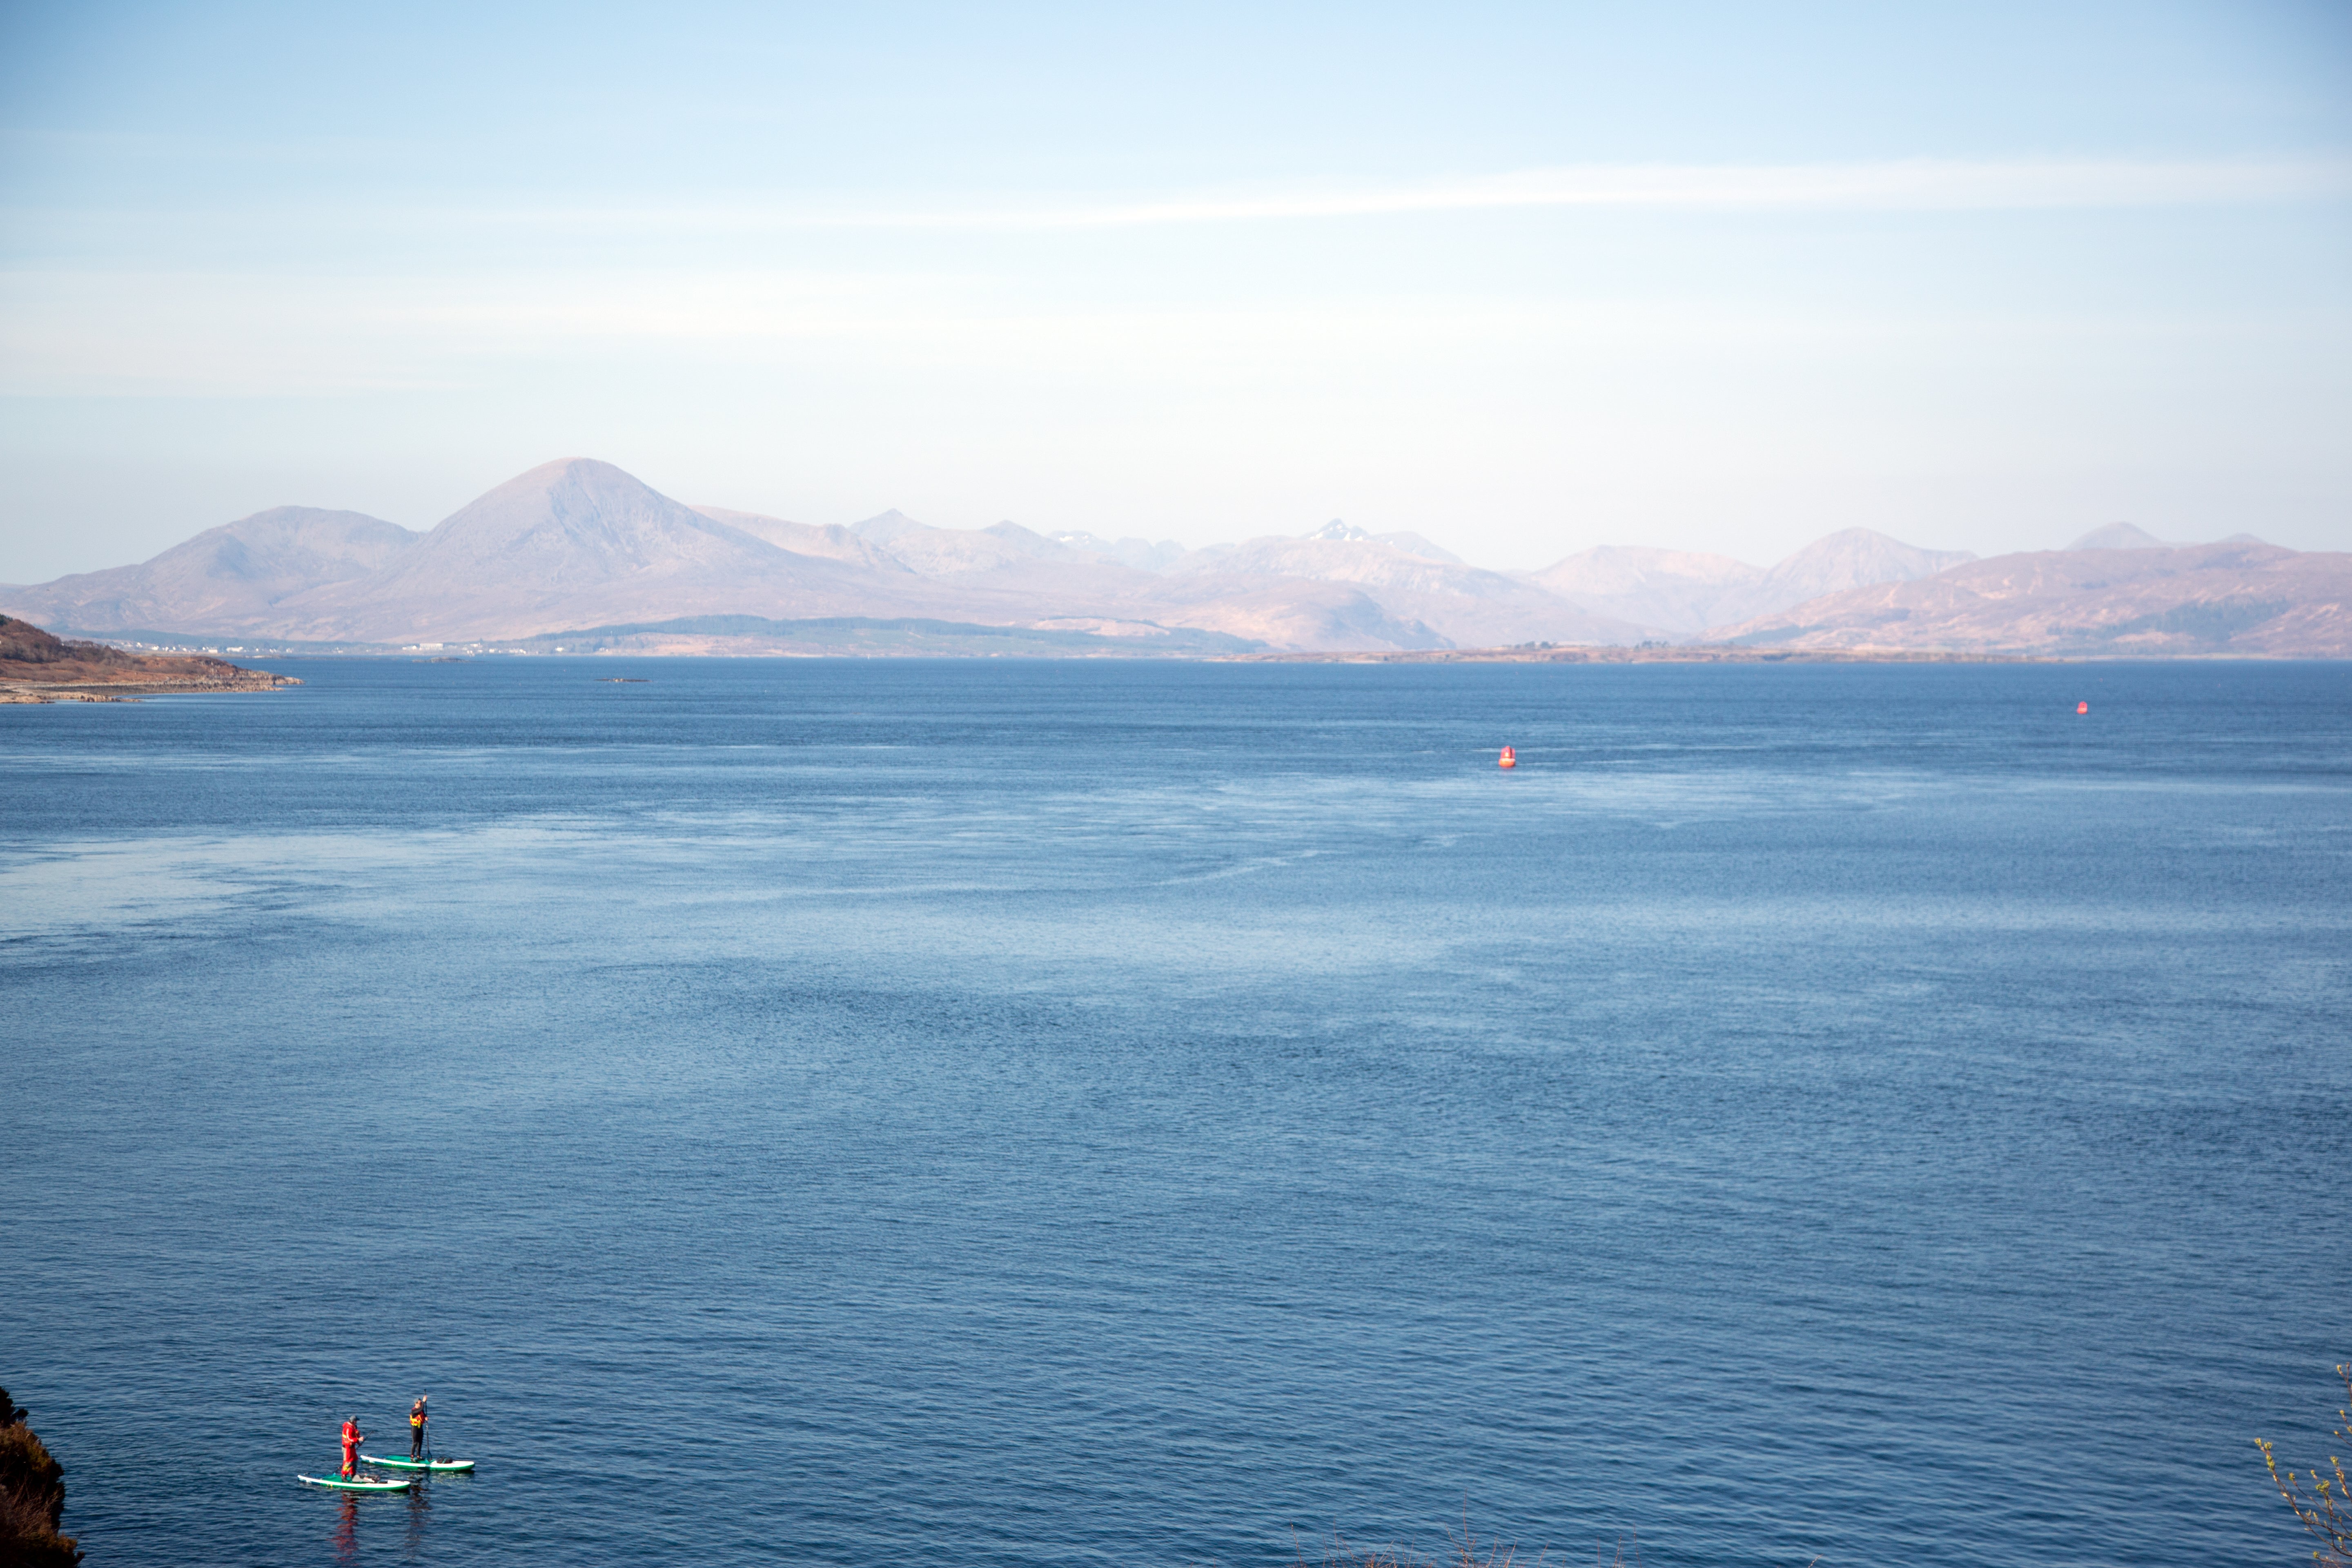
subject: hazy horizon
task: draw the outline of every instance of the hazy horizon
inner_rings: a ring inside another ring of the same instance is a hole
[[[1638,542],[1600,541],[1541,561],[1498,563],[1472,560],[1464,556],[1464,564],[1507,574],[1532,574],[1572,556],[1598,549],[1623,549],[1676,551],[1728,557],[1759,570],[1768,570],[1778,563],[1841,534],[1867,525],[1851,524],[1804,539],[1780,555],[1759,560],[1732,554],[1728,552],[1692,552],[1671,542],[1651,541]],[[1280,529],[1255,535],[1201,539],[1197,542],[1177,541],[1188,551],[1225,548],[1247,543],[1258,539],[1308,538],[1337,523],[1355,530],[1361,527],[1343,518],[1330,518],[1296,528]],[[896,516],[927,527],[961,527],[975,531],[1004,523],[1028,527],[1017,519],[997,519],[995,524],[943,525],[907,513],[903,508],[887,507],[845,519],[781,518],[782,521],[821,526],[839,526],[856,530],[859,525]],[[226,519],[200,529],[186,538],[173,541],[163,547],[164,552],[214,528],[247,521],[278,510],[359,512],[372,517],[362,509],[298,502],[289,502],[237,518]],[[719,512],[748,512],[751,509],[737,508],[723,500],[671,496],[672,500],[693,508]],[[2078,540],[2114,525],[2102,525],[2102,529],[2086,529],[2071,539],[2053,539],[2042,543],[2019,546],[2026,550],[2063,550]],[[137,561],[117,561],[95,567],[78,567],[43,581],[51,581],[58,577],[140,564],[162,551],[152,552]],[[380,521],[390,522],[421,536],[437,527],[446,518],[419,522],[390,518],[376,518]],[[1394,538],[1399,533],[1417,533],[1430,543],[1454,553],[1445,538],[1432,536],[1421,530],[1391,530],[1378,537]],[[2167,544],[2186,545],[2215,542],[2211,539],[2169,538],[2161,541]],[[1106,542],[1116,542],[1118,536],[1093,530],[1062,530],[1060,533],[1091,532]],[[1899,542],[1932,549],[1936,547],[1933,542],[1906,538]],[[1032,530],[1050,537],[1055,535],[1044,530]],[[28,580],[19,581],[17,585],[32,585]],[[485,494],[498,486],[486,487]],[[509,475],[508,481],[522,476]],[[1149,542],[1158,543],[1163,541],[1155,538]],[[571,458],[588,455],[575,454]],[[1883,530],[1869,531],[1884,533]],[[757,515],[776,516],[771,513]]]
[[[841,524],[894,507],[929,523],[1210,542],[1349,524],[1422,533],[1477,565],[1530,569],[1601,543],[1721,552],[1760,566],[1849,526],[1979,555],[2053,546],[2117,521],[2180,541],[2248,532],[2298,549],[2352,549],[2352,12],[2320,5],[1973,8],[1964,16],[1692,6],[1660,15],[1493,6],[1437,20],[1398,12],[1212,10],[1144,20],[1047,8],[785,14],[715,7],[589,23],[547,9],[355,19],[289,8],[106,7],[5,19],[6,231],[0,579],[22,584],[142,560],[205,529],[279,504],[349,509],[420,529],[553,455],[597,456],[680,500]]]

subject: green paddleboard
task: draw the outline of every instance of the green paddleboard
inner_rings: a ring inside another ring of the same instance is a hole
[[[298,1479],[306,1483],[341,1490],[380,1492],[401,1491],[412,1489],[415,1484],[413,1480],[404,1478],[384,1479],[363,1479],[323,1478],[298,1473]]]
[[[413,1470],[471,1472],[477,1461],[434,1459],[421,1460],[362,1455],[365,1462],[384,1467]]]

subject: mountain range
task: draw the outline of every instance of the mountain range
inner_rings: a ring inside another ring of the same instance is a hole
[[[1929,649],[2062,655],[2168,655],[2224,652],[2260,657],[2352,658],[2352,553],[2294,552],[2245,538],[2202,545],[2103,546],[2013,554],[1969,563],[1926,578],[1852,588],[1710,634],[1718,641],[1796,648]]]
[[[1366,650],[1708,640],[1797,647],[2334,654],[2352,651],[2344,602],[2352,556],[2290,552],[2242,536],[2218,545],[2173,547],[2117,523],[2058,550],[1979,561],[1967,552],[1924,550],[1863,528],[1830,534],[1767,569],[1719,555],[1626,547],[1588,549],[1537,572],[1506,574],[1472,566],[1415,532],[1372,534],[1336,521],[1310,532],[1202,547],[1074,531],[1047,536],[1009,521],[974,530],[932,528],[893,510],[845,528],[673,500],[608,463],[570,458],[502,483],[422,534],[361,513],[283,506],[211,529],[142,563],[0,589],[0,612],[87,637],[152,635],[320,643],[509,643],[571,634],[677,649],[722,641],[731,648],[805,644],[811,627],[943,627],[1089,651]]]
[[[1873,584],[1912,580],[1976,559],[1970,552],[1923,550],[1863,528],[1826,535],[1766,571],[1726,556],[1630,547],[1601,547],[1574,554],[1529,577],[1531,582],[1565,599],[1599,613],[1690,636],[1793,606],[1825,594]]]

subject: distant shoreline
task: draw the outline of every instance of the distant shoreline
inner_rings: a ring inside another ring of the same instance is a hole
[[[1433,664],[1458,663],[1969,663],[2018,664],[2080,662],[2081,656],[1864,649],[1801,649],[1699,645],[1651,647],[1517,647],[1492,648],[1343,652],[1269,652],[1222,656],[1225,662],[1389,663]]]
[[[2053,665],[2128,663],[2352,663],[2342,655],[2210,652],[2090,651],[2014,653],[1987,651],[1696,647],[1628,647],[1612,646],[1401,650],[1275,650],[1222,653],[1173,649],[1066,650],[956,647],[866,648],[835,645],[796,646],[737,639],[711,639],[706,644],[671,640],[650,646],[586,646],[557,653],[505,647],[474,647],[460,655],[425,659],[401,649],[313,651],[272,654],[273,660],[463,665],[522,660],[685,659],[1103,663],[1487,664],[1938,664]]]

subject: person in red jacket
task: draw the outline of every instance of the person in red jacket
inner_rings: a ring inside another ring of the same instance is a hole
[[[356,1471],[359,1446],[364,1439],[353,1416],[346,1420],[341,1428],[341,1438],[343,1452],[341,1474],[344,1479],[353,1479]]]

